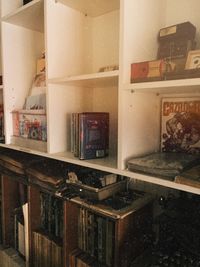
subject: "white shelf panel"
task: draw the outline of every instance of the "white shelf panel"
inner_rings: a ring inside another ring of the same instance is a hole
[[[200,93],[200,78],[192,78],[190,79],[183,79],[175,80],[161,81],[147,82],[137,83],[133,83],[125,85],[123,85],[123,89],[126,90],[132,90],[136,92],[145,92],[161,94],[165,94],[190,93]]]
[[[119,9],[120,4],[120,0],[77,0],[58,0],[56,1],[64,4],[83,13],[93,17],[99,16],[112,11],[115,10]]]
[[[115,71],[101,72],[76,76],[71,76],[60,78],[49,79],[48,81],[49,83],[53,83],[79,86],[88,87],[98,87],[113,86],[117,86],[118,84],[118,80],[119,72],[120,71],[116,70]]]
[[[14,145],[9,144],[9,145],[0,143],[0,147],[8,148],[24,152],[41,156],[58,160],[70,163],[79,165],[80,166],[92,168],[108,172],[113,173],[132,178],[137,180],[162,186],[191,193],[195,194],[200,195],[200,189],[194,187],[176,183],[175,182],[160,178],[144,174],[134,172],[126,170],[121,170],[117,168],[117,160],[116,158],[108,157],[100,159],[84,160],[79,160],[78,158],[74,157],[72,153],[70,152],[63,152],[52,154],[47,153],[45,152],[41,152],[34,150]]]
[[[81,166],[97,169],[102,170],[108,172],[117,173],[117,159],[113,157],[108,157],[96,159],[84,160],[80,160],[76,157],[74,157],[73,153],[67,151],[65,152],[61,152],[53,154],[50,154],[50,157],[52,157],[62,161],[65,161],[73,164],[77,164]]]
[[[17,148],[19,150],[23,150],[21,151],[32,153],[32,152],[35,153],[34,151],[37,151],[37,153],[43,152],[46,153],[47,151],[47,142],[25,138],[21,137],[13,136],[11,138],[11,144],[8,145],[10,148],[13,147]]]
[[[29,3],[19,8],[15,11],[3,17],[2,16],[2,21],[6,22],[27,28],[35,31],[44,32],[44,4],[43,0],[34,0]]]

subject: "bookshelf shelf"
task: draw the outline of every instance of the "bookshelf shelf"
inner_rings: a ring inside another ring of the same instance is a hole
[[[62,3],[70,7],[79,11],[92,17],[94,17],[99,16],[117,9],[119,9],[119,0],[115,1],[115,0],[106,1],[108,0],[98,0],[94,2],[95,1],[89,0],[82,1],[78,0],[74,1],[75,0],[57,0],[58,3]]]
[[[80,160],[72,155],[74,154],[70,152],[61,152],[59,153],[51,154],[51,157],[54,157],[59,160],[64,161],[75,164],[81,165],[81,166],[93,168],[102,170],[103,171],[112,172],[116,173],[117,169],[117,161],[116,157],[112,157],[110,156],[103,158],[87,160]]]
[[[117,159],[114,157],[108,157],[100,159],[88,160],[80,160],[73,156],[74,155],[70,152],[63,152],[51,154],[32,150],[17,146],[11,145],[0,144],[0,147],[8,148],[32,154],[41,156],[58,160],[74,164],[77,164],[84,167],[94,168],[95,169],[104,171],[117,174],[135,179],[139,181],[142,181],[153,184],[158,185],[169,188],[183,191],[195,194],[200,195],[200,189],[190,186],[179,184],[172,181],[167,180],[160,177],[157,177],[130,171],[125,169],[124,170],[120,170],[117,166]]]
[[[136,92],[147,93],[167,94],[190,93],[197,94],[195,93],[200,93],[200,85],[199,87],[200,82],[200,78],[192,78],[190,79],[171,80],[165,81],[145,82],[128,84],[123,86],[124,90],[132,90]]]
[[[49,79],[49,83],[56,83],[70,85],[88,87],[99,87],[104,86],[102,87],[113,86],[117,86],[118,82],[119,71],[117,70],[113,71],[103,72],[101,72],[76,76],[67,77],[59,78]]]
[[[18,9],[14,11],[9,14],[2,17],[2,21],[6,22],[23,27],[33,30],[33,31],[44,32],[44,5],[43,0],[34,0],[27,4],[18,8]]]

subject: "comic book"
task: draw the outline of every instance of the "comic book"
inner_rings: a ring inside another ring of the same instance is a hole
[[[162,101],[161,129],[161,152],[183,152],[195,154],[200,152],[200,97],[186,98],[163,98]]]

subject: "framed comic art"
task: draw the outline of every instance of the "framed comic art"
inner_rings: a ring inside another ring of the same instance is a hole
[[[162,101],[161,129],[161,151],[166,152],[179,152],[196,153],[200,153],[200,97],[196,97],[192,98],[163,98]]]

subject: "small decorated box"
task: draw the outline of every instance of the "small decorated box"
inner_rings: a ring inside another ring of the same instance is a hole
[[[12,112],[13,116],[13,135],[36,140],[47,141],[47,131],[46,114],[45,110],[16,110]]]

